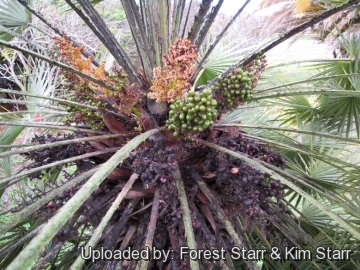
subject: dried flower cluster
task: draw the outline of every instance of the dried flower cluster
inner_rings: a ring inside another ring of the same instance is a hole
[[[71,84],[75,86],[73,99],[74,97],[76,101],[80,100],[91,105],[102,103],[104,108],[110,105],[121,113],[129,115],[131,112],[131,108],[136,106],[139,100],[140,92],[134,85],[129,85],[125,75],[120,69],[120,71],[113,69],[112,73],[107,73],[105,70],[105,64],[103,63],[98,67],[92,67],[93,57],[84,58],[82,54],[84,47],[74,47],[64,35],[62,38],[54,37],[55,42],[60,49],[60,55],[69,65],[82,72],[101,80],[106,84],[118,91],[111,91],[79,76],[69,72],[65,72],[64,74],[66,78]]]
[[[164,68],[158,67],[154,69],[154,78],[152,82],[153,86],[149,89],[153,92],[148,94],[149,97],[154,99],[158,102],[174,102],[176,98],[179,98],[191,88],[189,81],[196,69],[193,63],[197,58],[197,51],[196,46],[192,44],[190,40],[178,39],[169,49],[168,54],[163,56]]]

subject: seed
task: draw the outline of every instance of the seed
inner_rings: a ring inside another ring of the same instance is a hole
[[[55,203],[51,202],[49,204],[48,202],[47,208],[51,209],[54,208],[54,204]]]
[[[247,198],[249,199],[247,199],[244,201],[245,205],[249,206],[250,205],[253,203],[253,199]]]
[[[273,189],[277,189],[280,188],[280,183],[278,182],[273,182],[270,184]]]
[[[192,223],[192,224],[195,229],[200,229],[201,228],[201,224],[199,220],[198,222],[197,220]]]
[[[148,179],[148,175],[146,173],[142,173],[140,177],[142,181],[146,181]]]

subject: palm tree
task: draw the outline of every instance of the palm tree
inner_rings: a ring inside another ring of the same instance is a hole
[[[311,0],[283,1],[263,0],[260,6],[263,9],[267,9],[274,8],[276,11],[268,17],[268,20],[264,24],[261,33],[269,35],[276,31],[284,31],[302,23],[311,18],[318,16],[322,12],[336,6],[346,3],[348,1],[328,0],[313,1]],[[313,26],[308,32],[316,34],[319,39],[328,41],[334,43],[337,37],[343,33],[354,34],[358,32],[359,22],[359,4],[343,10],[330,16],[321,22]]]
[[[77,38],[65,32],[40,13],[32,1],[4,0],[0,7],[2,19],[7,22],[1,29],[6,37],[1,40],[2,52],[9,64],[3,68],[5,76],[14,80],[20,90],[0,89],[1,93],[15,95],[16,99],[2,98],[0,102],[26,105],[21,110],[2,113],[0,124],[8,126],[1,134],[1,164],[6,174],[0,181],[0,194],[20,183],[23,188],[18,205],[1,212],[0,267],[6,269],[122,269],[274,269],[354,269],[359,261],[359,167],[351,154],[359,145],[358,58],[345,60],[356,68],[345,74],[335,74],[327,69],[318,77],[286,83],[275,82],[277,67],[267,67],[263,54],[280,43],[337,12],[356,5],[357,1],[353,0],[329,10],[286,33],[253,53],[237,61],[220,62],[221,54],[212,54],[232,24],[250,1],[246,1],[222,32],[210,44],[206,38],[223,2],[202,1],[191,26],[187,25],[193,1],[121,1],[132,39],[125,44],[119,40],[119,29],[110,28],[112,20],[95,8],[98,1],[84,1],[57,3],[57,10],[76,13],[101,43],[95,57],[87,44],[82,45]],[[11,145],[25,127],[35,127],[39,132],[32,138],[32,145]],[[12,174],[11,158],[21,154],[27,158],[24,169]],[[348,258],[322,257],[325,249],[336,250],[352,250]],[[353,103],[339,102],[339,113],[324,106],[340,95]],[[150,252],[163,251],[162,259],[144,259]],[[107,257],[112,252],[116,260],[96,260],[102,251]],[[14,59],[20,59],[21,74],[14,72]],[[299,249],[312,258],[298,261]],[[46,27],[30,23],[32,17],[39,18]],[[270,254],[282,252],[278,261]],[[57,36],[50,40],[44,38],[49,33]],[[129,54],[129,43],[137,54]],[[307,96],[319,97],[315,101]]]

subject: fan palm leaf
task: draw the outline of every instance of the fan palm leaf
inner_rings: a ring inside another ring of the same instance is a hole
[[[10,41],[14,36],[10,33],[3,30],[10,30],[16,33],[20,33],[29,22],[31,18],[30,14],[27,11],[21,4],[16,1],[10,0],[3,0],[0,5],[0,15],[1,19],[0,21],[0,25],[7,29],[0,30],[0,39]],[[28,0],[29,4],[33,1],[29,1]]]
[[[0,40],[1,45],[28,55],[23,58],[24,72],[17,77],[21,91],[6,89],[0,91],[19,98],[3,100],[26,106],[26,110],[4,113],[0,124],[22,128],[26,127],[47,128],[46,134],[35,134],[32,140],[33,146],[9,147],[13,140],[4,140],[0,158],[11,158],[22,154],[27,160],[23,170],[0,179],[1,190],[19,185],[22,189],[17,206],[1,211],[0,268],[17,269],[32,267],[39,269],[98,269],[126,267],[130,269],[191,269],[214,268],[231,269],[246,267],[250,269],[323,269],[340,265],[355,266],[359,254],[356,250],[346,263],[321,260],[299,262],[293,258],[274,261],[269,254],[274,246],[284,252],[286,246],[314,251],[320,242],[335,248],[348,248],[349,243],[357,246],[360,240],[359,213],[351,192],[358,190],[356,179],[360,168],[347,154],[356,152],[358,141],[347,128],[349,111],[354,115],[357,104],[340,108],[340,123],[346,128],[334,133],[333,128],[316,125],[321,113],[305,95],[358,96],[353,89],[321,89],[317,83],[336,78],[347,78],[357,87],[356,70],[345,74],[327,74],[319,78],[303,78],[285,83],[262,81],[252,99],[252,92],[265,66],[265,60],[260,56],[278,44],[337,12],[357,4],[354,0],[327,11],[265,45],[244,58],[240,46],[232,51],[225,47],[224,58],[217,57],[223,50],[216,47],[231,23],[210,43],[206,38],[223,2],[202,1],[186,40],[177,38],[185,35],[189,13],[184,14],[186,1],[121,1],[130,28],[128,33],[137,55],[133,57],[125,45],[108,27],[112,20],[106,21],[99,10],[106,7],[103,2],[95,6],[89,1],[65,1],[70,8],[69,13],[77,15],[92,32],[115,61],[101,64],[87,55],[84,49],[37,11],[37,6],[18,0],[28,10],[55,33],[62,36],[48,42],[53,53],[19,43]],[[95,264],[93,258],[84,259],[83,248],[88,251],[102,248],[106,250],[145,249],[175,250],[170,261],[142,260],[99,261]],[[224,249],[225,255],[213,260],[192,260],[178,256],[181,245],[193,249]],[[256,248],[267,252],[260,262],[231,257],[231,248],[235,245],[249,250]],[[250,80],[251,88],[230,107],[232,93],[225,85],[240,77],[245,82]],[[31,115],[37,111],[45,114],[45,106],[52,112],[39,121]],[[194,102],[202,102],[194,110],[199,114],[188,113]],[[250,1],[246,1],[230,22],[234,21]],[[291,121],[284,117],[282,108],[287,108]],[[223,114],[240,105],[239,109],[228,115]],[[336,244],[340,234],[347,240]],[[196,48],[201,48],[199,63]],[[243,122],[229,125],[226,121]],[[25,116],[29,116],[14,120],[13,116]],[[43,39],[45,33],[36,33]]]

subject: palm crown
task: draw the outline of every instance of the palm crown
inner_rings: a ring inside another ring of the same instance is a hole
[[[103,46],[92,52],[90,44],[81,44],[81,37],[70,35],[39,12],[41,1],[3,0],[0,9],[2,54],[7,64],[2,67],[2,76],[13,79],[0,92],[5,96],[1,100],[8,111],[1,113],[1,125],[8,126],[1,133],[1,165],[5,176],[0,181],[0,195],[17,185],[23,189],[18,204],[1,212],[0,266],[7,269],[83,269],[205,269],[245,269],[353,269],[359,264],[359,167],[356,161],[360,133],[359,112],[359,36],[340,36],[342,47],[349,57],[345,59],[319,61],[311,67],[321,70],[309,78],[307,69],[296,69],[298,81],[287,81],[285,69],[295,63],[268,66],[264,54],[276,45],[338,12],[359,7],[358,1],[351,1],[332,8],[294,28],[247,56],[227,61],[229,55],[214,55],[215,49],[250,1],[246,1],[221,32],[210,41],[209,32],[223,2],[202,1],[195,16],[191,16],[193,1],[121,1],[121,7],[129,27],[126,38],[120,42],[122,30],[110,27],[114,19],[96,9],[97,1],[66,1],[52,6],[66,14],[76,14]],[[96,263],[89,256],[89,246],[94,250],[173,250],[171,260],[102,260]],[[30,145],[11,145],[26,126],[38,129]],[[210,259],[196,260],[180,253],[184,246],[194,250],[211,250]],[[23,170],[13,174],[11,162],[19,154],[27,160]],[[312,254],[309,260],[297,260],[296,250],[306,250]],[[338,258],[336,250],[352,250],[344,261]],[[273,247],[282,253],[279,261],[270,256]],[[251,250],[264,250],[261,257],[252,256]],[[333,256],[321,257],[328,248]],[[37,18],[42,22],[32,23],[30,18]],[[242,248],[248,252],[237,256]]]

